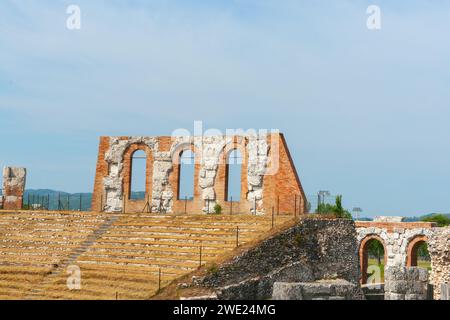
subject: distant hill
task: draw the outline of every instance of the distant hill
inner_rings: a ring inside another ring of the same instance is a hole
[[[412,217],[406,217],[404,221],[407,222],[415,222],[420,221],[425,218],[430,217],[437,214],[442,214],[450,218],[450,213],[432,213],[427,215]]]
[[[27,206],[30,204],[35,207],[43,207],[49,210],[72,210],[76,211],[81,209],[81,211],[91,211],[92,193],[71,193],[49,189],[27,189],[24,194],[24,205]],[[132,192],[132,199],[143,199],[145,196],[145,192]]]
[[[74,210],[89,211],[91,208],[92,197],[92,193],[70,193],[48,189],[27,189],[24,194],[24,205],[26,206],[30,204],[32,205],[44,207],[49,210]]]

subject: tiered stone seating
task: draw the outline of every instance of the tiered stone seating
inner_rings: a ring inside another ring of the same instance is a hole
[[[219,256],[236,247],[238,226],[240,245],[253,240],[271,230],[271,217],[261,217],[246,215],[172,215],[72,213],[24,212],[12,214],[0,214],[0,299],[147,299],[156,293],[159,286],[163,286],[172,280],[196,269],[202,264],[215,261]],[[81,271],[81,290],[70,290],[67,286],[67,269],[68,265],[77,265]],[[292,217],[276,216],[276,224],[283,223]]]

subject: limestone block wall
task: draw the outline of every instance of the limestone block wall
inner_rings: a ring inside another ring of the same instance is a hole
[[[415,265],[415,249],[417,244],[423,242],[427,243],[428,248],[431,260],[431,272],[429,280],[434,288],[434,295],[435,299],[439,299],[441,294],[441,284],[446,284],[450,283],[450,227],[442,228],[435,227],[435,223],[419,222],[356,222],[357,228],[357,237],[359,244],[360,259],[362,280],[363,284],[367,279],[367,275],[365,271],[367,267],[367,249],[366,244],[372,239],[377,239],[384,245],[385,251],[385,267],[409,267]]]
[[[431,265],[432,269],[430,278],[430,282],[434,285],[434,299],[440,299],[441,297],[442,284],[446,284],[450,286],[450,227],[446,228],[434,228],[433,233],[430,237],[428,241],[428,248],[430,253],[431,259]]]
[[[23,195],[25,191],[26,175],[26,168],[7,167],[3,167],[3,194],[2,205],[3,209],[10,210],[18,210],[22,208],[23,199]]]
[[[426,300],[428,293],[428,272],[426,269],[415,267],[411,267],[391,266],[385,269],[385,300]]]
[[[385,261],[386,266],[406,266],[408,257],[408,246],[413,239],[424,236],[424,237],[429,238],[433,233],[431,223],[379,223],[365,223],[357,222],[358,230],[357,238],[359,243],[363,244],[364,240],[369,240],[373,238],[376,238],[381,241],[385,248]],[[360,246],[360,250],[362,250],[364,246]],[[360,252],[362,257],[363,252]]]
[[[98,156],[92,208],[97,211],[114,212],[141,212],[149,207],[152,212],[169,213],[213,213],[215,204],[221,204],[224,213],[241,213],[264,214],[271,213],[273,208],[277,213],[302,214],[306,212],[306,198],[284,138],[282,134],[226,136],[134,137],[101,137]],[[186,200],[179,198],[180,154],[185,150],[191,150],[195,153],[194,200]],[[243,157],[241,177],[241,199],[233,199],[233,204],[227,200],[227,159],[230,152],[235,149],[239,150]],[[145,200],[130,200],[131,191],[132,157],[137,150],[143,150],[147,156]]]
[[[294,283],[286,282],[275,282],[273,288],[272,299],[275,300],[364,300],[364,296],[359,285],[345,280],[335,279],[337,280],[329,280],[313,282]]]

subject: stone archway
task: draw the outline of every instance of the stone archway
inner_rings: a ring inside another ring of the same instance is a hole
[[[363,284],[367,283],[368,278],[367,269],[369,264],[369,260],[368,251],[371,241],[378,241],[383,245],[384,251],[384,265],[386,266],[387,257],[386,246],[385,241],[379,236],[375,234],[370,234],[366,236],[360,241],[359,252],[360,263],[361,277],[361,284]]]
[[[417,235],[410,240],[407,247],[407,260],[406,265],[409,267],[413,266],[417,266],[418,254],[418,250],[420,246],[424,243],[428,243],[428,238],[424,235]]]

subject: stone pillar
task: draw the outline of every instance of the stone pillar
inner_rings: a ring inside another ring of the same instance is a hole
[[[26,169],[24,168],[4,167],[3,172],[3,209],[8,210],[18,210],[22,209],[23,195],[25,191],[26,175]]]
[[[391,266],[386,268],[385,273],[385,300],[427,300],[428,284],[428,270],[416,267],[411,267]]]
[[[446,284],[442,283],[440,287],[440,300],[450,300],[450,284]]]
[[[434,299],[439,300],[446,294],[441,291],[442,284],[447,284],[447,289],[450,285],[450,227],[445,228],[433,228],[432,234],[429,238],[428,245],[428,249],[430,254],[432,271],[431,272],[430,282],[434,287]]]

